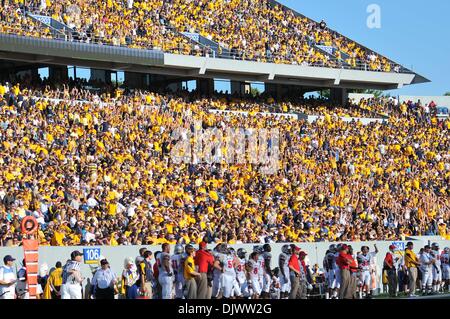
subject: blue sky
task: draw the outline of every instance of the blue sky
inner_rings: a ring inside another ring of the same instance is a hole
[[[387,91],[393,95],[442,95],[450,90],[450,0],[343,0],[279,0],[285,5],[317,21],[324,19],[329,27],[408,68],[412,67],[414,71],[430,79],[432,83],[407,86],[400,90]],[[371,29],[367,27],[367,7],[372,4],[377,4],[381,10],[381,29]]]

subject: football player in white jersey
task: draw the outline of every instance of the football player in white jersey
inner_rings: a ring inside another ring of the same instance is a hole
[[[213,251],[213,255],[215,259],[214,264],[212,288],[212,299],[218,299],[221,291],[222,291],[223,277],[224,260],[226,256],[227,248],[227,244],[223,243],[218,245]]]
[[[263,268],[262,286],[262,297],[265,299],[270,299],[270,292],[272,276],[271,263],[272,256],[271,253],[271,246],[268,244],[264,244],[262,248],[263,251],[261,255],[263,261],[262,266],[264,269]]]
[[[183,291],[183,287],[185,282],[184,277],[184,260],[186,259],[187,255],[184,250],[183,245],[177,244],[174,249],[174,254],[171,258],[171,262],[172,268],[174,272],[175,278],[175,299],[184,299]]]
[[[162,299],[172,299],[172,295],[173,283],[174,279],[172,266],[171,263],[170,249],[170,245],[165,242],[162,246],[162,252],[158,256],[158,261],[159,273],[158,280],[162,288]]]
[[[258,261],[259,257],[259,255],[258,251],[255,251],[251,253],[248,264],[247,265],[247,271],[249,272],[250,276],[250,284],[252,292],[252,299],[258,299],[261,294],[262,290],[260,282],[259,271],[260,273],[260,266]]]
[[[365,297],[370,298],[372,297],[372,272],[374,271],[373,266],[373,259],[378,252],[376,245],[375,248],[375,252],[369,252],[369,247],[364,245],[361,249],[362,253],[357,256],[358,263],[360,272],[360,278],[362,285],[362,292],[366,294]]]
[[[433,279],[432,283],[433,287],[433,293],[439,293],[441,289],[442,278],[441,259],[441,253],[438,243],[433,243],[431,247],[430,255],[431,253],[431,255],[435,260],[432,273],[433,275]]]
[[[447,291],[450,292],[450,248],[448,247],[446,247],[441,255],[441,264],[443,279],[445,282]]]
[[[431,247],[428,245],[426,245],[422,254],[420,255],[419,260],[421,264],[420,269],[422,273],[422,292],[424,295],[432,293],[432,289],[433,269],[435,267],[435,263],[436,261],[431,254]]]
[[[249,290],[248,287],[248,274],[246,270],[247,259],[246,258],[247,251],[243,248],[239,248],[237,251],[237,255],[239,260],[239,263],[236,269],[236,277],[240,288],[241,296],[245,298],[249,298],[250,296]]]
[[[235,253],[234,249],[230,247],[227,252],[223,260],[224,265],[223,268],[222,282],[223,292],[223,299],[228,299],[236,296],[240,297],[241,295],[240,288],[236,278],[237,277],[236,270],[240,263]]]
[[[331,299],[338,299],[339,292],[340,286],[340,270],[336,262],[337,258],[339,254],[338,248],[334,244],[329,246],[329,253],[325,257],[327,260],[327,264],[329,268],[328,275],[327,274],[328,279],[328,283],[329,293]]]
[[[258,252],[258,260],[257,260],[259,268],[258,271],[258,278],[259,284],[261,288],[261,291],[259,295],[260,299],[265,297],[264,289],[263,291],[264,285],[263,287],[265,272],[266,272],[265,267],[265,263],[263,254],[264,250],[262,246],[254,246],[254,252]]]
[[[280,290],[280,299],[288,299],[291,288],[289,269],[289,262],[292,252],[291,246],[286,244],[281,247],[282,252],[279,256],[279,265],[280,274],[279,272]]]

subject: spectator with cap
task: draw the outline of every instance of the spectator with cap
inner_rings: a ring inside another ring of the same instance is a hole
[[[93,278],[91,283],[94,287],[94,291],[95,299],[114,299],[115,291],[115,285],[117,281],[115,273],[111,269],[109,263],[106,258],[100,261],[101,268],[97,270]]]
[[[409,296],[411,297],[415,297],[417,276],[418,276],[418,268],[421,264],[419,260],[413,250],[414,247],[413,242],[408,242],[407,247],[405,251],[405,265],[407,269],[409,281]]]
[[[82,299],[82,283],[84,279],[81,274],[81,262],[83,254],[79,251],[73,251],[71,254],[71,259],[66,264],[63,269],[62,278],[61,295],[61,299]]]
[[[44,291],[44,299],[61,299],[61,295],[62,275],[62,264],[59,260],[55,265],[55,269],[51,272],[48,278]]]
[[[207,274],[210,268],[212,268],[214,264],[214,258],[212,254],[207,250],[207,243],[203,240],[199,245],[199,250],[195,253],[195,257],[194,259],[197,270],[200,275],[196,277],[197,285],[197,289],[198,299],[207,299],[208,289],[208,281]]]
[[[396,249],[395,245],[390,245],[389,248],[389,253],[388,251],[384,260],[384,271],[385,269],[387,273],[388,285],[388,292],[391,297],[396,297],[397,295],[397,290],[398,280],[396,266],[397,263],[399,258],[395,253],[395,249]]]
[[[0,267],[0,299],[15,299],[15,291],[17,280],[16,272],[13,268],[14,263],[15,259],[10,255],[6,255],[3,260],[4,261],[4,265]]]
[[[187,256],[184,262],[184,271],[185,287],[186,285],[185,291],[185,295],[186,299],[198,299],[197,288],[197,283],[195,279],[199,277],[200,273],[195,270],[195,264],[194,260],[195,254],[195,250],[192,245],[188,244],[185,249]]]
[[[301,250],[299,247],[294,245],[293,248],[293,253],[290,258],[288,265],[290,270],[291,290],[290,292],[289,299],[296,299],[297,297],[298,290],[300,285],[300,278],[301,274],[300,265],[299,255]]]

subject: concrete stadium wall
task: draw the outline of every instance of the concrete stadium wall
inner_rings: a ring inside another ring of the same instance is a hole
[[[433,101],[439,106],[444,107],[442,106],[449,107],[450,109],[450,96],[400,96],[400,102],[408,101],[417,102],[418,102],[419,99],[423,104],[428,104],[432,102]]]
[[[154,253],[161,250],[161,246],[146,246],[118,246],[114,247],[108,246],[95,246],[101,249],[101,255],[107,258],[110,262],[111,268],[119,278],[124,268],[124,262],[127,257],[135,258],[138,254],[139,248],[146,247]],[[45,262],[49,267],[49,269],[53,268],[56,262],[60,261],[64,264],[70,257],[70,253],[75,250],[79,250],[83,253],[83,248],[94,248],[94,246],[66,247],[59,247],[41,246],[39,249],[39,267]],[[297,243],[308,255],[310,265],[318,264],[321,269],[324,255],[330,244],[329,242],[321,242],[319,243]],[[378,275],[380,279],[378,282],[381,282],[381,271],[383,264],[383,260],[392,242],[380,241],[370,242],[347,243],[353,246],[355,253],[359,251],[363,245],[369,246],[371,251],[375,251],[373,245],[376,244],[379,250],[377,257]],[[415,237],[410,239],[415,243],[414,251],[418,252],[420,248],[429,243],[436,242],[440,244],[441,249],[450,245],[450,241],[443,240],[439,237]],[[18,269],[22,261],[24,255],[22,247],[0,247],[0,256],[2,258],[8,254],[17,259],[16,262]],[[278,257],[281,252],[281,248],[283,244],[271,244],[273,257],[271,267],[274,268],[278,266]],[[89,265],[82,263],[82,273],[85,278],[92,278],[91,270]],[[245,248],[249,254],[253,249],[256,244],[238,244],[233,246],[236,250],[239,248]],[[400,241],[396,243],[403,243],[405,246],[407,241]],[[211,250],[215,245],[208,245]],[[174,247],[171,247],[172,253]],[[88,283],[85,280],[84,284]]]

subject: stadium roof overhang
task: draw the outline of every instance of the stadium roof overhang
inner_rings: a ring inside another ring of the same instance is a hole
[[[378,72],[309,66],[278,64],[236,60],[221,59],[205,57],[183,56],[172,54],[164,54],[164,68],[178,70],[179,75],[212,78],[225,78],[240,81],[258,81],[263,82],[316,87],[331,88],[366,89],[377,89],[384,90],[401,88],[406,85],[429,82],[429,80],[415,73],[410,73]]]
[[[238,81],[252,81],[320,88],[377,89],[384,90],[401,88],[406,85],[429,82],[426,78],[414,73],[391,73],[294,65],[278,64],[216,58],[169,54],[156,50],[146,50],[88,44],[55,40],[0,34],[0,59],[32,63],[82,66],[91,68],[166,75],[171,76],[197,78],[220,78]]]

